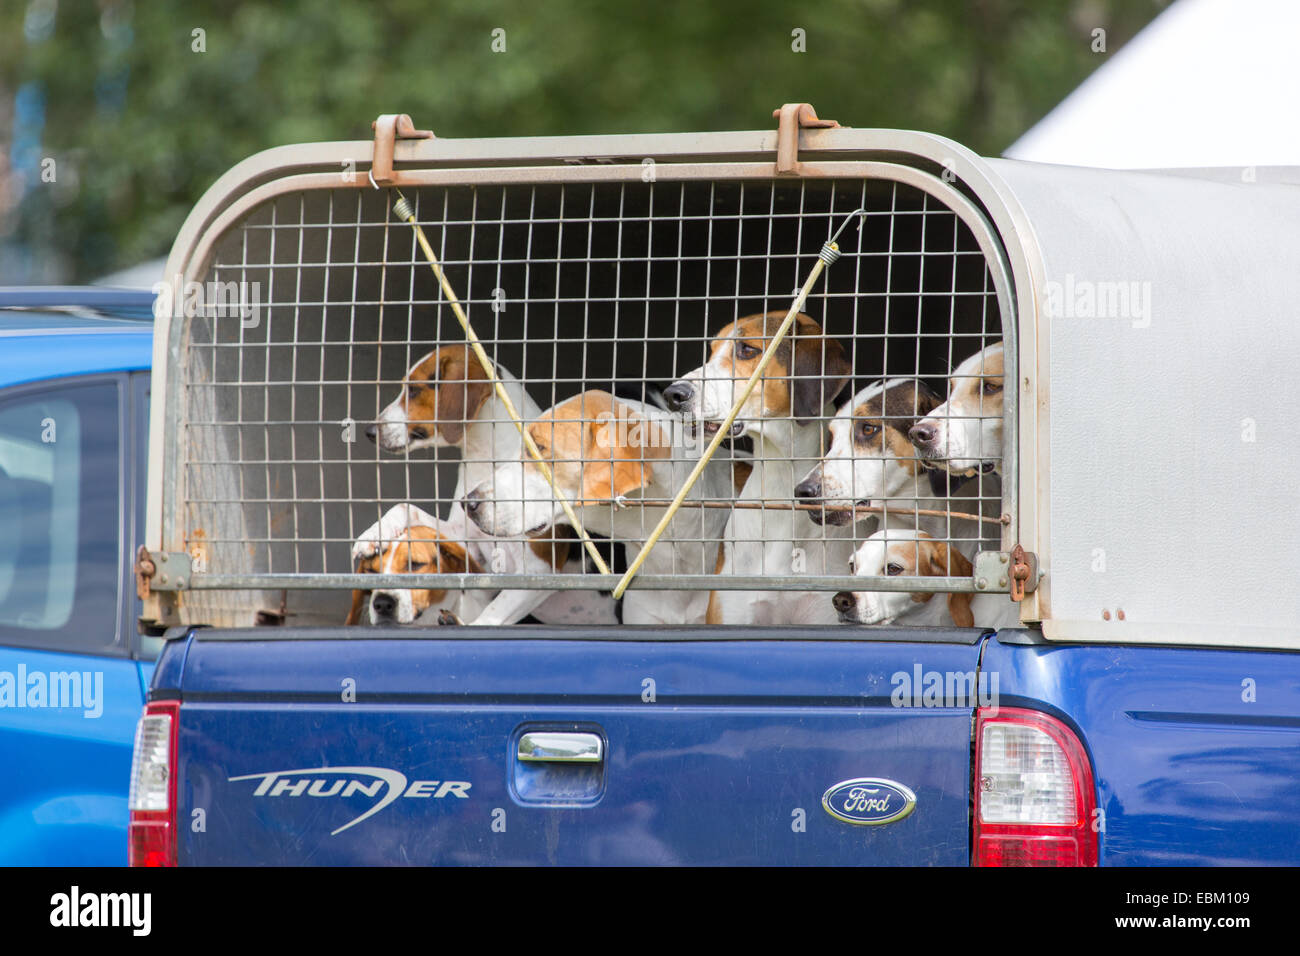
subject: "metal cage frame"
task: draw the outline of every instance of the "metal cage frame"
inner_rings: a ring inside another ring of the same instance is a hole
[[[1045,469],[1020,466],[1038,461],[1038,435],[1045,410],[1036,399],[1038,349],[1033,310],[1021,310],[1025,287],[1032,288],[1033,263],[1019,244],[1003,242],[1008,229],[1031,236],[1013,204],[1005,205],[985,162],[955,143],[925,134],[837,128],[799,131],[797,178],[894,182],[912,187],[953,213],[975,239],[992,278],[1006,355],[1004,407],[1002,551],[979,554],[972,578],[871,577],[871,591],[1013,591],[1005,573],[1016,546],[1035,552],[1036,502],[1044,492]],[[655,183],[791,181],[766,157],[782,146],[780,133],[717,133],[713,134],[396,142],[396,159],[403,165],[382,184],[401,187],[642,182],[647,164],[653,164]],[[222,574],[194,573],[186,564],[183,491],[184,443],[175,440],[185,420],[184,395],[175,378],[189,344],[190,318],[160,299],[155,346],[152,434],[147,539],[167,572],[152,577],[145,617],[168,624],[180,620],[181,592],[427,587],[490,588],[520,586],[519,578],[497,575]],[[177,238],[165,274],[179,282],[204,281],[220,238],[262,204],[288,194],[341,189],[372,190],[382,185],[357,170],[374,161],[374,143],[330,143],[278,148],[251,158],[225,175],[197,205]],[[844,574],[797,578],[729,576],[721,589],[864,590],[864,579]],[[610,589],[614,576],[555,574],[530,578],[526,586],[550,589]],[[716,576],[647,575],[637,577],[634,587],[650,589],[719,589]],[[1026,622],[1038,619],[1042,569],[1035,567],[1020,609]],[[228,605],[248,610],[247,600]],[[253,603],[274,603],[265,594]],[[221,621],[222,610],[205,612]]]

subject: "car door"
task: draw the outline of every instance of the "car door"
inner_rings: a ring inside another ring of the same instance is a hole
[[[0,864],[112,865],[125,863],[126,796],[134,727],[142,701],[141,670],[131,658],[134,632],[123,627],[130,592],[124,591],[124,547],[135,519],[125,477],[132,471],[129,375],[118,373],[28,383],[0,391],[0,765],[7,771],[0,793]]]

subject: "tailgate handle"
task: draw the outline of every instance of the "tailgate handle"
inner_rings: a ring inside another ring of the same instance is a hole
[[[535,732],[524,734],[520,739],[517,753],[519,761],[532,762],[600,763],[603,758],[603,741],[599,735],[591,733]]]

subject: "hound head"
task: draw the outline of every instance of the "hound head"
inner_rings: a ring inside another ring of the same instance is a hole
[[[450,539],[432,528],[414,525],[391,543],[381,553],[359,560],[357,573],[412,574],[416,573],[439,574],[481,573],[481,569],[468,554],[463,543]],[[371,591],[354,591],[352,611],[347,623],[358,623],[363,608],[367,609],[370,622],[376,625],[410,624],[430,607],[440,610],[449,607],[456,593],[448,590],[412,589],[380,589]]]
[[[850,561],[850,571],[856,576],[904,576],[967,577],[972,574],[972,565],[959,551],[921,531],[897,529],[877,531],[863,542]],[[937,597],[935,592],[902,592],[842,591],[833,596],[832,601],[842,623],[889,625]],[[949,612],[956,626],[971,626],[974,622],[970,593],[952,593],[947,596]]]
[[[741,408],[732,429],[733,437],[754,432],[764,421],[786,419],[804,425],[821,416],[826,405],[845,387],[852,370],[847,354],[839,341],[826,337],[821,326],[807,315],[799,314],[793,327],[777,349],[760,382]],[[715,433],[737,400],[787,313],[776,311],[741,318],[723,328],[711,341],[709,362],[679,379],[663,393],[670,408],[698,421],[707,436]]]
[[[998,342],[962,362],[951,376],[949,399],[910,429],[909,437],[922,458],[930,465],[958,475],[971,476],[979,472],[1001,472],[1003,440],[1003,344]]]
[[[461,447],[466,428],[477,416],[492,390],[488,375],[466,345],[448,345],[437,348],[422,358],[408,371],[399,396],[379,413],[377,423],[366,430],[367,436],[385,451],[401,452],[430,447]]]
[[[920,463],[907,434],[916,423],[940,404],[939,396],[916,379],[894,379],[864,388],[839,410],[830,423],[831,443],[826,455],[795,488],[795,495],[808,503],[819,503],[830,509],[847,509],[855,504],[882,507],[888,499],[913,490]],[[813,522],[844,526],[855,521],[852,512],[846,510],[809,511]]]
[[[668,430],[642,416],[607,392],[592,389],[554,406],[526,428],[552,473],[556,486],[576,508],[611,506],[611,501],[650,487],[655,481],[658,464],[672,455],[672,438]],[[522,462],[499,465],[492,477],[470,491],[463,501],[467,515],[484,531],[494,536],[511,537],[534,534],[564,519],[563,508],[549,486],[538,464],[529,457]]]

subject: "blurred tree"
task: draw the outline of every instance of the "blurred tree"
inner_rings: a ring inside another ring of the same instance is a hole
[[[247,155],[270,146],[311,140],[370,138],[369,122],[380,112],[404,111],[441,136],[490,136],[768,128],[771,110],[784,101],[810,101],[821,114],[851,125],[917,128],[945,135],[994,155],[1056,103],[1165,6],[1162,0],[824,0],[818,4],[726,0],[663,0],[647,4],[576,0],[524,3],[501,0],[334,0],[256,0],[140,2],[117,0],[9,0],[0,10],[0,281],[79,281],[165,253],[190,207],[221,173]],[[1094,29],[1106,30],[1106,52],[1094,52]]]

